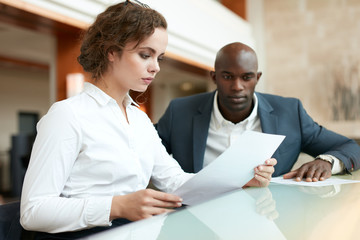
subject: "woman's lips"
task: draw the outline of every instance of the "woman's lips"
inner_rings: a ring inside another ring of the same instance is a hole
[[[142,79],[145,83],[145,84],[149,85],[149,83],[150,85],[153,80],[153,78],[144,78]]]

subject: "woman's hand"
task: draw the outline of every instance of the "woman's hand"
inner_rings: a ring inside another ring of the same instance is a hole
[[[255,173],[254,178],[249,181],[244,187],[265,187],[269,185],[272,175],[273,174],[275,170],[274,167],[277,163],[277,160],[273,158],[272,158],[265,161],[265,164],[257,166],[254,170]]]
[[[151,216],[173,211],[171,208],[177,207],[181,206],[182,199],[180,197],[170,194],[158,191],[151,189],[145,189],[129,194],[121,196],[114,196],[112,201],[110,219],[111,220],[118,218],[125,218],[131,221],[134,221],[151,217]]]

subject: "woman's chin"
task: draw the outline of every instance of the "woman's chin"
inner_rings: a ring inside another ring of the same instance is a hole
[[[144,87],[140,87],[131,89],[133,91],[142,93],[146,91],[148,87],[149,86],[142,86]]]

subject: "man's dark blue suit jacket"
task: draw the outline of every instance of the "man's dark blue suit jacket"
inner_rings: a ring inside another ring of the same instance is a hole
[[[315,157],[321,154],[329,154],[335,156],[343,162],[348,171],[355,170],[360,167],[360,147],[355,141],[333,132],[319,125],[307,114],[300,101],[294,98],[286,98],[278,96],[256,92],[258,100],[258,116],[260,117],[262,132],[267,133],[285,135],[286,137],[273,156],[278,161],[273,176],[277,176],[290,172],[301,151]],[[213,100],[215,92],[209,92],[172,100],[163,116],[155,126],[168,152],[172,154],[186,172],[199,172],[202,168],[205,149],[213,104]]]

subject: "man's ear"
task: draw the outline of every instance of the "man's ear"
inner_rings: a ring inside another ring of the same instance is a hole
[[[215,71],[210,71],[210,76],[214,83],[216,84],[216,75]]]
[[[257,72],[257,83],[259,81],[261,76],[262,76],[262,72]]]

